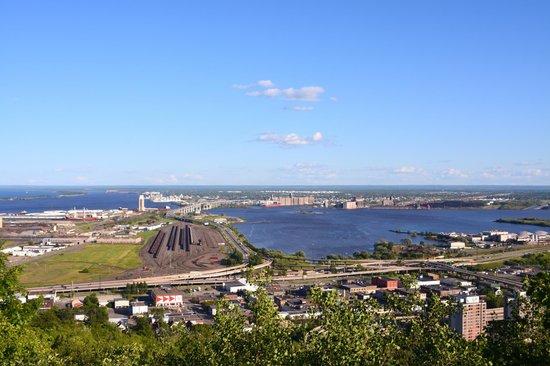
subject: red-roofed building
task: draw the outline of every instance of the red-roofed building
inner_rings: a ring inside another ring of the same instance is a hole
[[[152,300],[157,307],[177,307],[183,305],[183,294],[179,291],[160,289],[156,289],[151,292],[151,296]]]

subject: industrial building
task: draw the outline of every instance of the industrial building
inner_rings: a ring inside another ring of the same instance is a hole
[[[160,307],[179,307],[183,305],[183,295],[181,291],[164,289],[153,289],[150,294],[153,302],[155,306]]]
[[[245,278],[242,278],[238,280],[233,282],[226,283],[223,285],[224,289],[231,293],[236,293],[242,291],[246,291],[255,292],[258,288],[258,286],[248,283]]]
[[[385,277],[373,277],[371,281],[372,284],[377,286],[379,288],[384,288],[388,290],[393,290],[398,288],[398,283],[400,282],[396,279]]]
[[[467,245],[463,242],[459,241],[455,241],[448,243],[449,250],[450,249],[464,249],[466,246]]]
[[[351,283],[342,285],[343,289],[350,293],[358,293],[371,294],[375,292],[379,288],[375,285],[363,285],[355,283]]]
[[[292,193],[287,196],[272,196],[268,201],[267,199],[264,203],[265,206],[287,206],[308,205],[314,205],[314,196],[308,196],[294,197]]]

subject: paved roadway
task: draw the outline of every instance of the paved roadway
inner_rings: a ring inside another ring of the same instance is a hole
[[[128,283],[139,282],[144,282],[151,286],[155,286],[177,284],[185,283],[191,280],[208,280],[216,278],[226,278],[229,276],[239,274],[245,272],[248,268],[246,264],[219,269],[208,270],[204,271],[196,271],[187,273],[171,275],[151,277],[143,277],[131,279],[117,280],[111,280],[91,282],[62,285],[45,286],[39,287],[29,288],[28,291],[39,292],[55,291],[60,292],[87,291],[95,290],[116,289],[124,288]],[[271,265],[271,261],[267,261],[252,268],[256,269],[260,269]]]
[[[338,278],[356,276],[375,274],[390,273],[401,272],[405,272],[424,269],[422,267],[408,266],[388,266],[384,268],[363,270],[361,271],[348,272],[336,273],[316,273],[301,275],[296,275],[274,276],[273,279],[274,282],[284,281],[303,280],[319,279],[328,278]]]
[[[467,270],[456,266],[457,265],[484,263],[488,262],[513,258],[529,253],[545,252],[550,250],[548,247],[536,247],[498,253],[492,253],[466,257],[443,259],[403,260],[348,260],[347,263],[358,264],[370,268],[361,271],[338,273],[317,273],[308,275],[288,276],[274,276],[273,281],[282,281],[306,279],[316,279],[354,276],[371,274],[418,270],[424,268],[432,268],[438,270],[450,271],[470,276],[501,284],[508,287],[521,288],[522,285],[520,281],[489,274],[484,274]],[[198,271],[180,274],[152,277],[146,277],[122,280],[112,280],[73,284],[37,287],[27,289],[31,291],[50,291],[65,292],[112,289],[124,288],[128,283],[137,282],[145,282],[150,286],[154,286],[174,284],[197,284],[218,283],[226,281],[232,276],[243,273],[248,269],[247,264],[237,266],[204,271]],[[228,227],[212,225],[219,230],[230,243],[243,252],[244,259],[247,263],[250,252],[250,248],[242,243]],[[260,269],[271,265],[271,261],[267,261],[253,268]],[[340,264],[339,267],[345,267],[350,265]],[[333,263],[338,264],[338,260],[333,261]]]
[[[243,253],[243,255],[245,262],[248,262],[248,259],[251,252],[251,249],[240,241],[232,230],[225,226],[211,225],[213,226],[220,231],[223,237],[227,239],[229,239],[230,243],[231,244]]]
[[[448,271],[470,276],[477,277],[477,278],[502,285],[506,287],[510,287],[516,289],[522,289],[522,281],[508,278],[491,274],[487,274],[468,270],[459,267],[444,263],[433,263],[429,265],[434,269]]]

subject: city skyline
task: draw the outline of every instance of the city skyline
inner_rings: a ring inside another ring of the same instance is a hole
[[[550,57],[548,12],[550,5],[542,1],[525,3],[475,2],[351,2],[346,8],[329,2],[225,3],[186,4],[168,1],[159,6],[136,0],[98,5],[60,1],[49,4],[37,1],[12,2],[0,1],[0,37],[3,46],[0,73],[0,112],[5,160],[0,168],[0,185],[489,185],[550,185]]]

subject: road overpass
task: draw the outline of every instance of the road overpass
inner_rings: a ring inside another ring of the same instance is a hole
[[[187,273],[152,277],[143,277],[130,279],[98,281],[72,284],[44,286],[40,287],[29,288],[28,291],[37,292],[46,292],[50,291],[63,292],[86,291],[118,289],[125,288],[128,283],[144,282],[151,286],[169,285],[186,283],[186,281],[207,280],[222,278],[243,273],[247,271],[249,267],[245,264],[236,266],[203,271],[196,271]],[[254,270],[262,269],[271,265],[271,261],[267,261],[251,268]]]
[[[409,271],[422,270],[422,267],[406,266],[387,266],[389,267],[382,268],[363,270],[349,272],[331,273],[316,273],[300,275],[278,276],[274,276],[272,280],[275,282],[302,280],[329,279],[350,277],[368,275],[388,273],[409,272]]]
[[[521,289],[523,285],[521,281],[490,274],[472,271],[445,263],[432,263],[428,266],[436,270],[452,272],[464,275],[478,278],[478,279],[497,284],[514,289]]]

